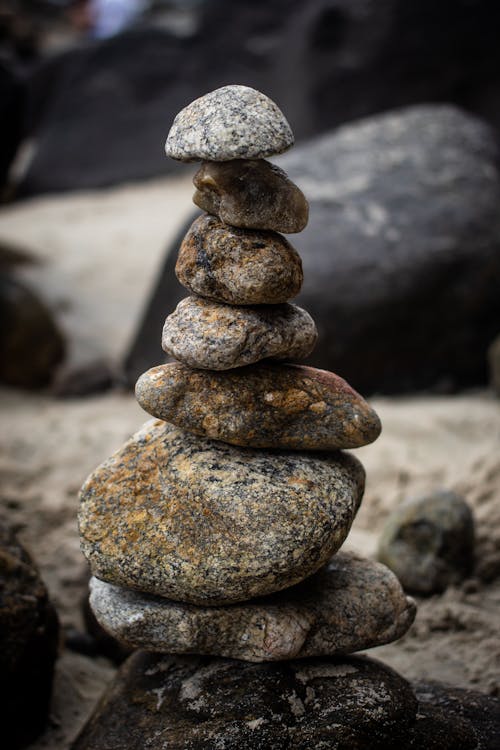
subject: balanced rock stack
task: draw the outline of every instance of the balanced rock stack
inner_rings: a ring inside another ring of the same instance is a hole
[[[163,349],[179,361],[152,368],[138,379],[136,394],[140,405],[155,418],[91,475],[81,490],[80,526],[83,549],[92,569],[91,606],[102,627],[124,643],[150,651],[230,657],[258,663],[306,657],[344,655],[401,637],[413,620],[415,609],[388,568],[350,554],[336,554],[346,538],[362,498],[365,472],[357,459],[341,451],[373,442],[381,432],[379,418],[363,399],[338,375],[289,362],[306,358],[316,344],[317,328],[307,312],[289,302],[302,288],[302,264],[297,252],[280,233],[301,232],[308,220],[308,204],[303,195],[281,170],[263,159],[291,147],[294,135],[279,108],[263,94],[243,86],[225,86],[195,101],[177,115],[165,145],[168,156],[185,161],[203,161],[195,177],[195,203],[208,212],[195,220],[181,245],[176,270],[180,281],[191,293],[164,322]]]

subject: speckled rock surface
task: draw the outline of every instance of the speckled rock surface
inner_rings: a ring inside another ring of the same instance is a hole
[[[82,487],[79,520],[83,551],[95,576],[112,583],[186,602],[212,605],[242,601],[279,590],[297,583],[323,566],[344,541],[360,502],[364,486],[364,470],[353,456],[337,452],[330,454],[270,452],[239,448],[197,437],[162,422],[151,420],[118,451],[93,472]]]
[[[194,370],[180,363],[172,363],[151,368],[138,379],[136,386],[136,397],[140,405],[150,414],[196,434],[236,445],[263,448],[281,448],[299,450],[334,450],[340,448],[356,448],[374,441],[380,433],[381,425],[378,416],[362,397],[341,378],[333,373],[298,365],[285,365],[264,363],[222,372]]]
[[[300,233],[308,223],[309,205],[301,190],[290,180],[282,169],[271,163],[261,160],[236,161],[224,163],[203,163],[192,181],[197,189],[193,197],[194,203],[207,212],[215,215],[225,222],[236,227],[270,230],[286,233]]]
[[[471,571],[473,565],[474,547],[474,524],[471,511],[463,498],[451,491],[438,490],[428,495],[407,500],[394,510],[387,520],[381,535],[378,558],[394,571],[407,591],[423,594],[430,594],[443,591],[448,585],[462,581]]]
[[[281,153],[293,145],[294,139],[290,126],[281,111],[274,102],[265,95],[255,89],[240,85],[229,85],[215,90],[195,100],[177,114],[167,138],[165,149],[167,155],[177,160],[186,161],[206,160],[215,161],[260,158]]]
[[[92,717],[73,746],[72,750],[143,750],[147,748],[175,750],[203,750],[219,748],[223,750],[351,750],[400,750],[408,745],[406,740],[417,710],[417,702],[409,684],[394,671],[376,661],[358,657],[345,657],[341,659],[311,659],[271,664],[252,664],[239,661],[198,657],[171,657],[137,652],[125,663]]]
[[[385,566],[348,554],[338,553],[326,567],[296,586],[267,597],[228,607],[201,607],[173,602],[117,587],[94,578],[91,582],[91,606],[102,627],[119,640],[133,647],[165,653],[185,653],[223,656],[256,662],[290,659],[295,657],[346,654],[390,642],[404,634],[414,620],[415,604],[406,597],[396,577]]]
[[[195,220],[183,241],[179,253],[175,270],[179,281],[193,293],[215,301],[236,305],[269,304],[283,303],[295,297],[301,289],[303,278],[301,257],[284,237],[274,232],[243,230],[229,226],[213,216],[204,215]]]
[[[162,337],[162,349],[190,367],[214,370],[224,370],[250,364],[266,358],[281,359],[305,359],[314,348],[317,338],[317,331],[313,320],[306,311],[293,304],[246,307],[235,307],[205,300],[199,297],[191,296],[181,301],[175,310],[165,321]]]

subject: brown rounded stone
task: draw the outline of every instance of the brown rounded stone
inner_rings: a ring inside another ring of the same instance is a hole
[[[151,420],[117,452],[93,472],[82,488],[79,520],[83,551],[95,576],[111,583],[185,602],[209,605],[233,603],[280,590],[299,582],[323,566],[345,540],[361,499],[364,486],[364,469],[353,456],[337,452],[329,454],[260,451],[235,447],[194,436],[165,423]]]
[[[317,340],[317,331],[313,320],[305,310],[293,304],[238,307],[212,302],[199,297],[191,296],[181,301],[174,312],[165,320],[161,344],[164,351],[189,366],[202,369],[223,370],[244,366],[266,358],[281,359],[303,359],[311,353]]]
[[[386,566],[349,554],[336,554],[327,566],[298,585],[267,597],[228,607],[198,607],[138,593],[94,579],[91,583],[90,605],[102,627],[114,637],[130,646],[165,653],[191,653],[223,656],[256,662],[284,660],[298,657],[346,654],[391,642],[402,636],[413,622],[416,610],[413,600],[406,597],[396,576]]]
[[[194,184],[197,189],[193,197],[194,203],[204,210],[219,217],[222,221],[235,227],[272,230],[286,234],[300,232],[307,226],[309,210],[308,202],[299,188],[290,180],[282,169],[264,160],[234,160],[221,163],[215,162],[204,162],[193,179]]]
[[[274,232],[242,230],[227,225],[212,215],[203,215],[194,221],[181,246],[175,270],[178,280],[193,293],[215,301],[237,305],[272,304],[287,302],[298,294],[303,283],[302,263],[299,255],[284,237]]]
[[[196,371],[178,362],[151,368],[138,379],[136,386],[136,396],[139,403],[148,413],[196,434],[236,445],[263,448],[281,448],[299,450],[333,450],[341,448],[356,448],[374,441],[380,433],[381,425],[378,416],[362,397],[337,375],[310,367],[296,365],[260,364],[223,372]]]

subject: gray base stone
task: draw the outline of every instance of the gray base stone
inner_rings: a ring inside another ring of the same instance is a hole
[[[91,607],[101,626],[118,640],[133,647],[166,653],[217,655],[257,662],[289,659],[297,657],[344,654],[388,643],[402,636],[413,622],[416,609],[412,600],[406,597],[396,577],[385,566],[341,552],[333,558],[328,566],[297,586],[268,597],[228,607],[197,607],[142,594],[106,583],[95,578],[91,582]]]
[[[90,720],[74,744],[72,750],[162,750],[242,750],[309,750],[313,748],[333,750],[400,750],[414,720],[417,704],[409,684],[394,671],[372,660],[358,658],[305,660],[275,664],[251,664],[237,661],[196,657],[164,657],[137,651],[124,665]]]

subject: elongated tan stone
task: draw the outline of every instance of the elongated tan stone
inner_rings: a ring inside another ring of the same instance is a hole
[[[348,554],[338,553],[325,568],[298,585],[273,595],[230,607],[196,607],[138,593],[94,579],[91,583],[91,607],[102,627],[120,641],[132,647],[165,653],[217,655],[257,662],[290,659],[298,657],[346,654],[391,642],[404,634],[413,621],[416,609],[412,600],[406,597],[395,575],[383,565]]]
[[[275,232],[237,229],[222,222],[214,216],[204,215],[194,221],[181,244],[175,270],[179,281],[193,293],[214,301],[236,305],[275,304],[287,302],[299,293],[303,279],[301,257],[284,237]]]
[[[163,350],[190,367],[214,370],[224,370],[243,366],[266,358],[281,359],[303,359],[311,353],[317,340],[317,329],[311,317],[303,308],[291,304],[243,307],[235,307],[205,300],[199,297],[191,296],[181,301],[174,312],[167,318],[163,329],[162,344]]]
[[[291,586],[319,569],[341,545],[347,534],[362,497],[365,471],[352,455],[336,452],[332,454],[271,452],[240,448],[197,437],[162,422],[151,420],[118,451],[93,472],[82,488],[79,518],[82,548],[94,575],[109,582],[185,602],[213,605],[242,601]]]
[[[236,160],[224,163],[206,162],[200,167],[193,180],[196,190],[193,200],[196,205],[230,225],[243,228],[271,230],[287,234],[301,232],[308,223],[309,205],[303,193],[287,176],[282,169],[264,160]]]
[[[285,448],[297,450],[330,450],[359,447],[375,440],[381,432],[380,420],[364,399],[341,378],[333,373],[299,365],[259,364],[222,372],[197,371],[177,362],[152,368],[140,377],[136,385],[136,396],[139,403],[148,413],[196,434],[236,445],[263,448]]]

